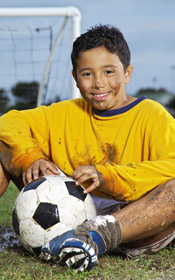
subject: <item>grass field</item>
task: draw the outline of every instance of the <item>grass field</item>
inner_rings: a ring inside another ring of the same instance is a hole
[[[41,262],[38,258],[30,255],[24,250],[20,248],[12,248],[0,253],[0,280],[53,280],[93,280],[115,280],[119,279],[126,280],[166,279],[166,280],[175,279],[175,248],[169,247],[153,255],[144,258],[128,259],[124,259],[115,255],[106,255],[100,258],[98,265],[93,268],[90,272],[84,272],[75,274],[73,270],[62,268],[56,265]],[[16,187],[11,183],[5,194],[0,199],[0,226],[11,226],[11,214],[14,201],[18,193]]]

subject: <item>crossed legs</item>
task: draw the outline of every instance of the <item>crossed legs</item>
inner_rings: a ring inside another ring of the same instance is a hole
[[[132,242],[136,244],[142,242],[141,239],[144,239],[145,244],[151,242],[159,240],[169,233],[175,230],[175,179],[173,179],[164,184],[159,186],[142,198],[132,203],[125,207],[121,210],[112,214],[119,223],[121,228],[122,238],[122,243]]]
[[[158,251],[163,248],[172,241],[175,237],[175,179],[170,181],[157,187],[147,195],[111,215],[98,216],[91,220],[83,223],[74,230],[69,231],[60,236],[58,236],[45,244],[42,248],[40,257],[47,260],[51,258],[59,261],[60,265],[66,265],[81,271],[91,269],[97,261],[97,257],[116,248],[120,251],[129,256],[143,255]]]

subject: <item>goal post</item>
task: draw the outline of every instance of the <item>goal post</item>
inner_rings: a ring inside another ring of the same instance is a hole
[[[81,29],[81,13],[77,8],[72,6],[66,7],[51,7],[21,8],[23,7],[17,8],[0,8],[0,19],[3,18],[26,18],[30,17],[34,18],[47,17],[64,17],[64,19],[56,36],[55,37],[51,47],[50,52],[43,68],[41,81],[40,79],[39,84],[39,89],[37,97],[37,106],[41,106],[43,97],[43,92],[45,85],[46,78],[49,72],[54,55],[63,33],[68,20],[71,19],[71,28],[72,36],[70,44],[72,45],[73,41],[80,35]],[[72,91],[71,98],[75,98],[81,96],[72,77],[72,81],[71,90]]]

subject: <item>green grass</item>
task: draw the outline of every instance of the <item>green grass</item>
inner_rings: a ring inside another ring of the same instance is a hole
[[[171,247],[167,247],[159,252],[150,256],[143,258],[139,257],[135,259],[122,259],[121,257],[114,255],[106,255],[101,257],[98,264],[89,272],[84,272],[76,274],[73,270],[62,268],[57,265],[48,263],[41,262],[38,258],[30,255],[24,250],[19,248],[17,249],[10,249],[4,252],[0,252],[0,280],[58,280],[112,280],[141,280],[159,279],[174,280],[175,278],[175,248]],[[11,214],[14,202],[18,192],[16,188],[13,184],[11,184],[6,192],[0,199],[0,225],[7,226],[11,226]]]
[[[10,184],[3,196],[0,199],[0,225],[2,226],[11,225],[11,216],[14,202],[19,192],[15,185],[12,184],[14,183],[10,183]]]

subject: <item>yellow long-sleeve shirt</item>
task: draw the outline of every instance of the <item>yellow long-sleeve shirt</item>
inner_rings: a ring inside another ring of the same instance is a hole
[[[103,112],[93,111],[92,107],[82,98],[64,101],[47,106],[42,106],[36,109],[21,111],[12,111],[4,115],[0,119],[0,138],[6,145],[0,148],[0,160],[12,174],[19,176],[21,169],[25,170],[36,160],[40,158],[47,158],[51,160],[64,172],[69,175],[72,175],[74,169],[81,165],[95,165],[98,171],[101,172],[105,182],[95,193],[100,195],[105,194],[114,197],[119,200],[131,201],[139,198],[158,185],[175,177],[175,121],[171,115],[158,103],[145,98],[141,98],[122,108],[110,111]]]

